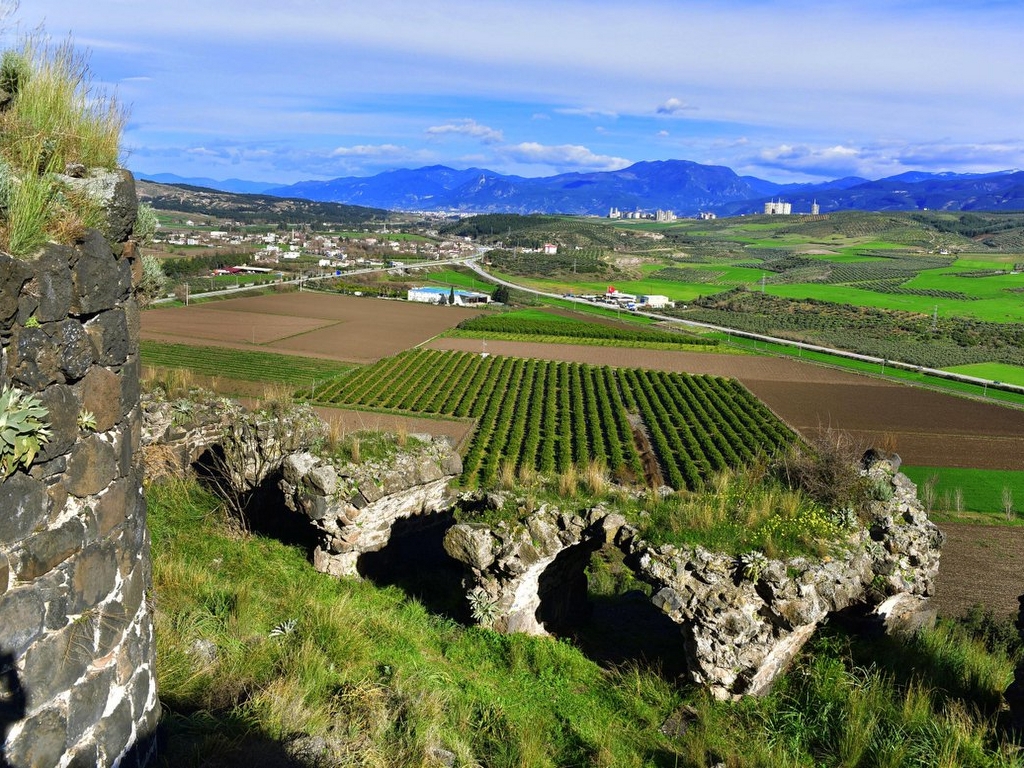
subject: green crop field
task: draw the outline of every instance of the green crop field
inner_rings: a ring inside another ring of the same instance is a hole
[[[759,453],[770,453],[794,440],[794,435],[764,405],[733,379],[546,361],[416,349],[384,360],[315,390],[313,399],[319,403],[475,418],[479,423],[464,460],[464,482],[469,486],[492,483],[505,462],[517,471],[561,472],[594,461],[602,462],[615,476],[639,480],[647,474],[637,444],[632,418],[642,420],[666,483],[677,489],[697,489],[716,471],[743,464]]]
[[[1018,366],[994,363],[982,363],[970,365],[957,366],[947,369],[953,372],[999,382],[1024,386],[1024,367]]]
[[[509,338],[547,341],[552,340],[573,343],[594,343],[598,342],[621,346],[648,346],[658,348],[713,347],[719,344],[717,339],[701,337],[682,330],[665,330],[602,324],[538,312],[515,311],[492,315],[484,315],[462,321],[451,335],[475,338]]]
[[[1004,518],[1018,519],[1024,511],[1024,472],[1018,471],[905,466],[900,468],[918,487],[918,496],[924,499],[931,485],[933,495],[932,508],[941,512],[966,511],[1000,515]],[[1007,516],[1007,504],[1011,514]]]
[[[200,375],[233,379],[239,381],[278,382],[299,387],[312,387],[314,383],[336,378],[353,370],[356,366],[328,360],[272,353],[256,350],[241,350],[219,347],[198,346],[150,341],[142,341],[140,345],[142,364],[164,368],[189,369]]]

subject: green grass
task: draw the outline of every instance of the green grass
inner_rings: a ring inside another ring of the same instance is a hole
[[[995,712],[1013,671],[1014,632],[988,632],[991,621],[969,626],[946,621],[910,640],[854,640],[832,630],[815,639],[766,698],[720,703],[681,681],[668,682],[644,661],[603,670],[569,642],[472,629],[432,612],[400,588],[315,573],[301,550],[258,536],[240,537],[224,527],[217,500],[190,483],[152,483],[147,491],[153,557],[158,686],[167,727],[159,759],[164,766],[263,764],[283,759],[285,742],[300,734],[326,738],[340,754],[341,765],[436,767],[435,748],[454,753],[454,765],[499,768],[599,767],[608,768],[698,768],[722,763],[737,768],[836,766],[1022,766],[1021,755],[1001,742]],[[660,730],[671,714],[680,712],[686,727],[669,736]],[[204,643],[210,654],[203,662],[196,652]]]
[[[434,747],[455,752],[458,765],[524,766],[605,765],[641,767],[671,765],[675,750],[657,728],[680,701],[679,691],[655,675],[635,668],[605,673],[568,643],[468,628],[431,613],[396,587],[377,588],[368,582],[336,579],[313,571],[300,550],[258,537],[238,540],[219,528],[215,500],[191,485],[154,485],[149,490],[157,617],[159,690],[169,713],[169,737],[161,758],[169,765],[199,765],[216,756],[237,755],[248,741],[264,740],[264,754],[275,754],[272,746],[295,732],[327,736],[339,742],[356,765],[430,767]],[[199,639],[214,643],[216,661],[198,664],[189,649]],[[270,633],[294,620],[293,629],[276,637]]]
[[[983,513],[1006,518],[1003,493],[1006,488],[1011,495],[1013,509],[1018,517],[1024,509],[1024,471],[926,467],[916,466],[904,466],[900,470],[917,484],[919,498],[925,498],[925,487],[931,478],[935,478],[934,489],[934,510],[945,512],[956,512],[958,489],[962,497],[961,510]]]
[[[120,134],[128,116],[115,101],[92,88],[86,61],[68,42],[52,46],[38,33],[30,37],[19,51],[6,51],[0,64],[0,77],[13,97],[10,105],[0,115],[0,228],[0,247],[18,257],[31,256],[48,240],[69,244],[87,228],[97,226],[103,221],[99,202],[57,178],[69,163],[80,163],[90,169],[114,169],[120,160]]]
[[[187,369],[204,376],[221,377],[244,381],[277,382],[303,387],[311,386],[313,382],[322,383],[353,370],[356,366],[329,360],[271,353],[257,350],[240,350],[218,347],[198,346],[150,341],[142,341],[140,345],[142,364],[164,368]]]
[[[994,381],[1003,382],[1020,386],[1024,386],[1024,368],[1012,365],[995,363],[981,363],[976,364],[957,366],[946,369],[952,372]]]

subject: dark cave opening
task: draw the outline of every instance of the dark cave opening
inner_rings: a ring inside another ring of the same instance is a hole
[[[470,618],[463,580],[465,573],[464,566],[450,557],[443,547],[444,535],[455,523],[453,510],[417,515],[397,520],[392,528],[391,537],[387,545],[379,551],[366,553],[359,557],[356,567],[360,576],[380,586],[395,586],[422,603],[429,611],[468,624]]]
[[[588,657],[603,667],[610,668],[636,664],[672,681],[687,673],[682,629],[650,602],[651,587],[637,579],[620,550],[615,545],[585,542],[561,553],[541,577],[539,591],[541,603],[536,616],[550,632],[573,643]]]

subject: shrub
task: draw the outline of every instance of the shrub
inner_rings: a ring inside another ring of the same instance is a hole
[[[862,452],[857,447],[848,433],[830,428],[820,428],[806,445],[795,444],[781,461],[780,470],[787,483],[792,487],[800,489],[812,498],[828,508],[860,507],[865,500],[866,488],[858,468]]]

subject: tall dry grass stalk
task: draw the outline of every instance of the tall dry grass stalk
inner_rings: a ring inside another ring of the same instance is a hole
[[[578,494],[579,488],[579,474],[575,465],[570,465],[567,469],[558,475],[558,492],[561,497],[566,498],[573,498]]]
[[[584,486],[592,495],[599,496],[603,496],[607,491],[608,486],[607,473],[607,469],[603,462],[591,460],[584,465],[582,472],[582,481]]]
[[[516,486],[516,461],[505,457],[499,464],[497,476],[497,483],[500,488],[504,490],[513,490]]]
[[[540,476],[537,470],[531,465],[523,464],[518,468],[517,475],[520,486],[527,488],[534,488],[538,485]]]

